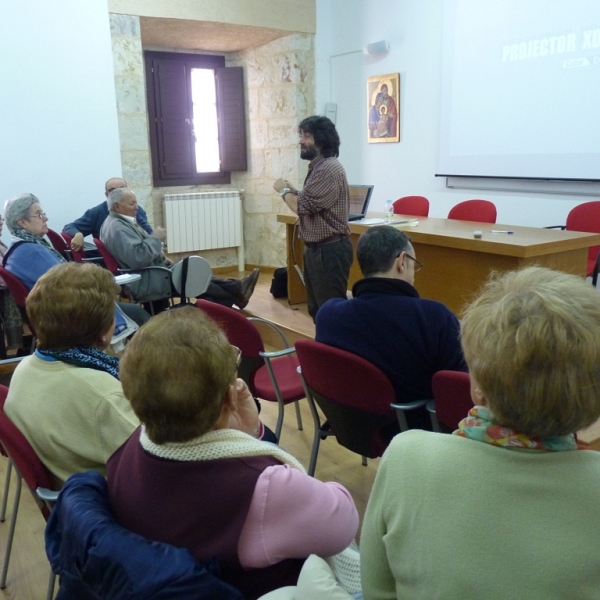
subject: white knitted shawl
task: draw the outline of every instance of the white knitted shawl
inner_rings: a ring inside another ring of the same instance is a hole
[[[237,430],[229,429],[212,430],[201,436],[186,442],[170,442],[163,444],[156,444],[150,440],[143,425],[142,426],[140,436],[140,443],[144,450],[157,457],[185,462],[198,461],[205,461],[232,458],[242,458],[252,456],[270,456],[282,462],[305,473],[304,467],[292,456],[274,444],[258,440],[247,434]]]

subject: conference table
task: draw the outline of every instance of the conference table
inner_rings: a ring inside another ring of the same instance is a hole
[[[487,279],[491,271],[504,271],[532,265],[538,265],[585,277],[587,265],[588,247],[600,244],[600,234],[498,224],[483,223],[436,218],[395,215],[393,225],[404,232],[411,238],[417,259],[423,263],[423,269],[415,275],[415,286],[422,297],[440,301],[458,315],[465,304],[469,302]],[[302,266],[303,242],[298,238],[295,215],[279,214],[276,220],[286,225],[287,265],[288,269],[288,298],[291,305],[306,302],[306,292],[294,265]],[[356,258],[356,246],[360,234],[369,228],[380,224],[364,224],[360,222],[350,222],[351,238],[355,252],[350,274],[349,287],[362,277]],[[380,213],[368,213],[367,218],[384,218]],[[473,235],[477,231],[482,233],[480,240]],[[492,233],[499,230],[505,233]]]

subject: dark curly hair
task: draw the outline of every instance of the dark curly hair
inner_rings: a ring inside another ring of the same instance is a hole
[[[314,139],[315,145],[319,150],[320,154],[325,157],[339,157],[339,152],[340,140],[334,124],[330,119],[324,116],[315,115],[305,118],[299,125],[299,131],[312,134]]]

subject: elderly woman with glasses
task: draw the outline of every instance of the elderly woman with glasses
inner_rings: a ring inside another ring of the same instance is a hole
[[[26,437],[39,457],[54,477],[57,488],[72,474],[92,469],[105,474],[107,459],[135,430],[139,422],[124,394],[118,376],[118,359],[103,352],[110,344],[115,325],[115,301],[119,288],[110,272],[92,263],[62,263],[53,267],[38,280],[26,299],[27,313],[37,336],[37,346],[34,355],[27,357],[17,366],[10,383],[5,412]]]
[[[49,219],[43,210],[37,197],[30,193],[25,193],[5,201],[5,222],[13,237],[10,245],[3,258],[3,264],[5,268],[22,281],[26,288],[30,290],[41,276],[54,266],[66,262],[64,257],[58,252],[53,247],[44,237],[48,231],[47,223]],[[141,307],[134,304],[120,303],[119,307],[127,316],[140,325],[146,322],[151,316]]]
[[[236,372],[237,349],[229,345],[219,327],[201,311],[191,306],[159,314],[142,327],[126,348],[119,370],[125,394],[143,425],[108,461],[108,487],[112,509],[121,525],[149,539],[187,548],[201,561],[217,556],[223,579],[253,599],[281,586],[295,585],[303,560],[311,554],[330,556],[346,548],[357,532],[358,518],[354,502],[345,488],[334,482],[325,483],[308,476],[297,460],[279,447],[255,438],[260,427],[256,405],[249,391]]]
[[[410,430],[395,437],[382,458],[368,504],[361,537],[362,579],[365,599],[402,598],[467,598],[596,599],[600,597],[600,575],[598,552],[600,533],[600,454],[578,443],[575,433],[600,419],[600,296],[583,278],[538,267],[532,267],[495,276],[466,310],[461,325],[463,350],[471,375],[471,395],[475,406],[452,435]]]

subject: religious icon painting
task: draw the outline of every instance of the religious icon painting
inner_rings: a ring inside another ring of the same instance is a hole
[[[400,84],[399,73],[369,77],[367,81],[367,116],[368,130],[367,135],[369,143],[399,142],[400,136],[399,110]]]

